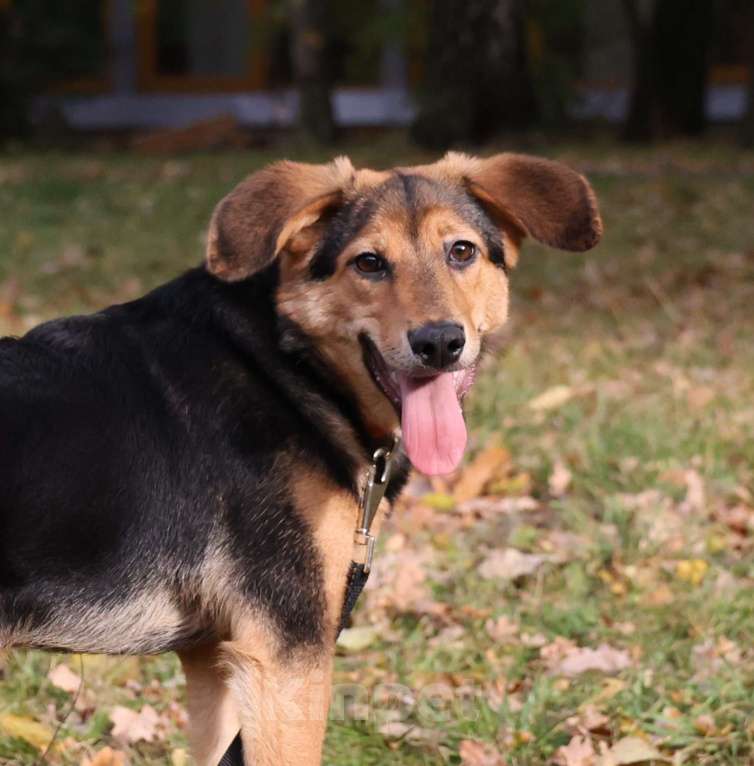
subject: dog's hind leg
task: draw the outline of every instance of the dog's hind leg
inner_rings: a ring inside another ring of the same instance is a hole
[[[284,659],[266,651],[264,643],[239,640],[224,645],[227,663],[230,669],[230,684],[238,703],[241,722],[241,732],[246,766],[319,766],[326,727],[331,688],[332,656],[326,652],[315,656]]]
[[[187,683],[189,722],[188,735],[194,759],[198,766],[216,766],[239,730],[240,725],[231,691],[227,683],[227,670],[223,663],[217,644],[179,653]]]

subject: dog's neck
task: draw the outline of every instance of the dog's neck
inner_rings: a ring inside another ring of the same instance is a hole
[[[249,279],[236,283],[223,283],[208,276],[222,299],[219,303],[223,307],[216,318],[241,352],[257,361],[256,367],[264,372],[279,393],[289,399],[290,405],[329,446],[329,452],[339,464],[341,483],[348,484],[351,491],[358,496],[376,448],[392,446],[398,420],[394,414],[391,423],[364,418],[364,405],[340,370],[320,354],[311,339],[294,323],[278,315],[274,300],[278,276],[275,264]],[[386,496],[392,503],[404,485],[410,468],[405,456],[400,455]]]

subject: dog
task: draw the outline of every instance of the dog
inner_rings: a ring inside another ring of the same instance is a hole
[[[467,441],[461,405],[483,353],[508,318],[508,280],[525,235],[558,249],[584,251],[596,245],[603,229],[594,193],[585,178],[557,162],[508,153],[482,159],[453,152],[434,164],[387,170],[355,169],[346,157],[321,166],[281,161],[249,176],[218,204],[210,220],[205,263],[133,302],[42,324],[21,337],[0,339],[0,649],[19,646],[63,651],[120,654],[178,653],[186,674],[191,745],[198,764],[215,766],[239,729],[247,765],[320,764],[330,691],[330,675],[361,497],[374,452],[403,434],[382,505],[395,501],[412,466],[428,474],[448,473],[459,465]]]

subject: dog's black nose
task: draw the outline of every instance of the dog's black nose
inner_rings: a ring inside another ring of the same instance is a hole
[[[448,367],[457,361],[461,355],[465,344],[465,335],[463,327],[457,324],[449,322],[434,322],[408,332],[409,343],[413,351],[425,365],[439,370]]]

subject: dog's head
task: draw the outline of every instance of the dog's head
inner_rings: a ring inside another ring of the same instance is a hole
[[[472,383],[484,338],[505,324],[508,307],[508,271],[516,265],[520,242],[527,235],[556,248],[581,252],[598,244],[602,228],[594,193],[585,178],[559,163],[521,155],[501,154],[485,160],[451,153],[435,164],[383,171],[355,170],[346,157],[322,166],[280,161],[247,178],[217,206],[210,226],[207,261],[209,271],[225,281],[243,280],[279,259],[278,313],[295,323],[354,391],[365,419],[376,436],[385,436],[397,429],[400,417],[407,454],[416,468],[427,473],[447,473],[458,465],[467,439],[460,403]]]

